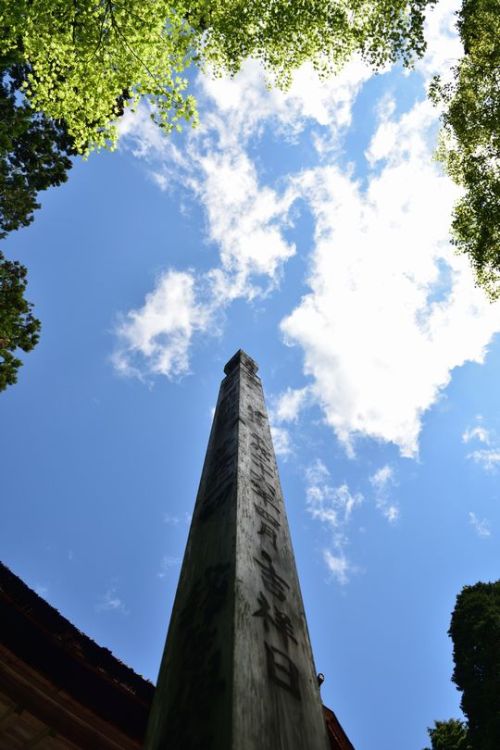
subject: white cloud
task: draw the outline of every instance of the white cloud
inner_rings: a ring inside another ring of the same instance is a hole
[[[152,121],[147,106],[139,106],[136,112],[127,111],[119,123],[120,145],[150,163],[150,176],[161,189],[168,190],[175,184],[190,191],[202,204],[206,213],[208,238],[218,246],[220,263],[207,274],[214,297],[222,305],[238,297],[252,298],[267,291],[278,283],[283,264],[295,254],[295,246],[284,239],[283,230],[287,225],[289,208],[296,197],[293,187],[280,191],[262,183],[247,149],[249,139],[256,136],[268,122],[273,122],[283,138],[294,136],[312,121],[319,125],[328,125],[328,137],[331,142],[350,123],[352,103],[363,83],[370,75],[369,69],[359,61],[353,61],[335,78],[322,82],[308,63],[296,72],[292,86],[286,92],[267,87],[264,72],[257,62],[248,61],[234,78],[214,78],[198,75],[200,105],[203,109],[201,127],[188,131],[181,150],[172,139],[163,137]]]
[[[488,430],[480,425],[478,425],[472,428],[467,428],[462,435],[462,442],[467,443],[475,439],[487,445],[490,443],[490,435]]]
[[[273,425],[271,425],[271,433],[275,454],[285,459],[291,455],[293,451],[289,432],[285,428]]]
[[[334,528],[343,528],[349,521],[354,508],[361,504],[363,500],[362,495],[358,493],[352,494],[346,482],[334,488],[330,483],[330,474],[327,468],[321,460],[317,459],[306,471],[306,496],[307,510],[313,518],[329,524]]]
[[[333,554],[330,549],[323,549],[323,558],[333,578],[335,578],[340,585],[346,585],[349,581],[349,576],[354,570],[343,551],[337,554]]]
[[[483,449],[474,451],[468,454],[467,458],[471,459],[476,463],[482,466],[487,471],[493,471],[499,467],[500,467],[500,447],[493,449]]]
[[[388,484],[394,482],[394,473],[392,468],[388,465],[385,465],[379,469],[370,477],[370,481],[373,486],[378,490],[382,490],[386,488]]]
[[[348,573],[356,571],[347,558],[346,549],[348,542],[346,532],[354,510],[363,503],[363,496],[359,493],[352,493],[346,482],[336,487],[330,483],[330,473],[322,460],[318,459],[306,469],[306,509],[313,519],[321,522],[331,534],[331,546],[323,551],[324,560],[329,570],[339,583],[343,585],[349,581]]]
[[[473,461],[487,471],[493,471],[500,466],[500,442],[494,432],[486,427],[482,423],[482,417],[477,417],[478,424],[473,427],[466,429],[462,435],[462,441],[467,444],[472,441],[476,441],[488,447],[479,448],[467,454],[467,458]]]
[[[375,504],[382,514],[390,523],[394,523],[399,517],[399,508],[397,503],[390,497],[390,490],[396,483],[393,469],[388,465],[384,465],[368,478],[375,491]]]
[[[255,167],[240,147],[236,147],[231,151],[212,153],[201,158],[199,163],[205,177],[199,185],[199,194],[207,213],[209,238],[219,246],[221,267],[212,270],[210,277],[214,286],[214,295],[224,303],[239,296],[252,298],[277,282],[282,265],[295,253],[294,245],[284,240],[280,227],[283,223],[293,198],[290,192],[281,198],[273,189],[259,185]],[[267,277],[267,284],[258,283],[251,277]]]
[[[296,422],[300,412],[307,402],[309,389],[307,387],[298,389],[293,389],[288,387],[283,393],[279,395],[275,401],[273,408],[273,414],[276,421],[283,422]]]
[[[120,321],[116,329],[118,344],[113,356],[113,362],[118,372],[127,375],[140,375],[144,372],[164,375],[171,378],[189,372],[189,363],[188,352],[192,337],[195,332],[208,331],[212,324],[210,309],[199,304],[196,299],[195,280],[191,273],[168,270],[160,276],[154,290],[147,295],[144,304],[141,308],[129,311]]]
[[[288,389],[277,397],[271,398],[271,402],[272,406],[269,410],[269,417],[271,428],[271,432],[276,455],[280,455],[286,459],[293,453],[293,449],[290,431],[279,423],[297,422],[300,411],[307,402],[307,388],[299,389],[286,388]]]
[[[355,58],[337,76],[324,80],[320,79],[310,64],[306,63],[295,73],[291,87],[286,91],[268,87],[263,70],[257,62],[249,60],[244,64],[240,73],[234,78],[213,78],[206,76],[199,79],[203,94],[210,99],[223,116],[228,127],[220,133],[225,146],[228,139],[247,139],[261,128],[265,121],[273,120],[279,129],[280,134],[286,137],[294,136],[312,121],[322,126],[327,126],[330,133],[337,134],[351,124],[352,103],[364,82],[371,76],[371,70],[363,63]]]
[[[489,342],[500,326],[499,305],[490,305],[476,287],[466,258],[455,256],[448,242],[451,209],[458,190],[432,161],[433,136],[437,117],[429,102],[420,102],[397,120],[386,107],[366,154],[371,170],[365,187],[332,164],[305,171],[297,180],[316,218],[315,245],[308,284],[311,290],[281,323],[286,342],[303,348],[305,374],[312,378],[310,392],[323,409],[326,420],[351,454],[356,436],[371,437],[398,445],[403,456],[416,456],[422,415],[433,405],[450,380],[452,369],[468,361],[482,362]]]
[[[484,519],[480,520],[473,512],[469,512],[469,520],[477,535],[484,538],[491,536],[490,524],[488,520]]]
[[[298,71],[289,92],[267,88],[263,71],[251,60],[234,79],[199,76],[200,101],[203,111],[201,128],[188,132],[180,149],[171,138],[164,138],[153,124],[147,106],[140,106],[135,113],[128,111],[119,123],[121,146],[147,162],[151,179],[163,190],[186,190],[202,204],[207,218],[206,231],[208,239],[218,248],[218,258],[209,272],[196,275],[171,271],[161,279],[141,310],[131,310],[117,331],[122,343],[114,357],[115,368],[123,374],[138,375],[147,372],[171,377],[188,371],[188,354],[194,332],[207,330],[212,313],[238,298],[252,299],[277,289],[285,263],[296,253],[294,244],[285,238],[284,231],[289,224],[289,210],[297,195],[295,183],[276,188],[264,184],[248,152],[248,141],[262,130],[265,124],[272,122],[281,136],[293,138],[310,122],[328,126],[328,136],[321,150],[335,143],[339,134],[350,123],[352,102],[363,83],[371,73],[359,61],[354,61],[336,78],[322,83],[308,64]],[[163,309],[167,318],[172,309],[170,301],[174,287],[182,286],[181,315],[162,325],[152,306]],[[204,288],[204,295],[192,295],[195,284]]]
[[[190,134],[188,149],[192,177],[190,184],[205,208],[209,238],[219,247],[221,267],[213,270],[211,277],[216,287],[216,294],[224,300],[245,297],[250,298],[275,287],[284,265],[296,252],[294,245],[285,240],[283,233],[289,222],[288,212],[297,195],[295,183],[288,181],[287,187],[279,189],[264,185],[248,152],[248,140],[261,132],[264,126],[271,123],[283,139],[293,137],[308,124],[328,126],[328,143],[336,143],[340,134],[350,123],[353,102],[364,81],[370,77],[369,69],[358,61],[353,61],[335,78],[323,82],[308,63],[297,71],[290,89],[285,92],[268,87],[261,66],[249,60],[234,79],[200,76],[199,81],[202,100],[206,108],[201,129]]]
[[[100,598],[95,607],[97,611],[111,611],[120,612],[124,614],[128,614],[128,611],[120,597],[117,594],[115,587],[109,587],[106,591]]]
[[[463,52],[461,43],[456,31],[456,15],[460,8],[461,4],[460,0],[440,0],[437,4],[429,8],[426,14],[425,33],[427,48],[424,58],[416,63],[416,67],[427,79],[437,74],[446,75],[450,70],[452,66],[456,65]]]

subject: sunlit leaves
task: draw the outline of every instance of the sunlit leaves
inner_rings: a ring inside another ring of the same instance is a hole
[[[424,51],[423,11],[433,0],[256,0],[103,0],[9,0],[0,15],[0,54],[13,56],[32,67],[25,92],[34,108],[43,112],[50,118],[64,121],[78,151],[84,153],[101,146],[113,146],[117,137],[114,122],[126,106],[134,106],[141,97],[151,101],[154,120],[167,131],[183,120],[196,122],[195,101],[187,92],[186,69],[194,63],[216,74],[236,73],[243,61],[250,56],[261,60],[274,82],[284,87],[290,83],[292,71],[309,59],[321,73],[327,74],[337,69],[357,51],[376,68],[398,58],[407,64]]]
[[[442,139],[438,154],[453,179],[464,187],[464,194],[455,207],[452,227],[454,243],[459,251],[469,255],[478,282],[493,300],[500,297],[500,17],[498,0],[464,0],[460,14],[458,25],[465,53],[455,68],[452,82],[444,85],[436,78],[431,88],[431,96],[444,107]]]
[[[78,151],[85,152],[93,148],[113,144],[117,136],[112,122],[122,113],[125,99],[132,104],[142,96],[152,99],[156,105],[157,120],[167,130],[180,118],[190,119],[195,115],[192,97],[185,96],[186,79],[179,75],[189,63],[192,49],[192,32],[182,17],[183,7],[176,9],[163,0],[143,1],[88,0],[84,3],[66,0],[15,0],[6,5],[1,17],[0,24],[9,33],[3,35],[2,54],[18,50],[32,70],[24,90],[33,107],[53,119],[64,121]]]

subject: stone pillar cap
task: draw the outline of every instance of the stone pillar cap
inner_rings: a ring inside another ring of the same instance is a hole
[[[256,362],[240,348],[227,363],[224,368],[224,373],[228,375],[240,364],[248,368],[252,374],[256,374],[258,370],[258,366]]]

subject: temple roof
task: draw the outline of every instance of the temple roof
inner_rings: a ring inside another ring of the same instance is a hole
[[[109,650],[99,645],[79,630],[0,562],[0,617],[2,636],[0,647],[0,699],[3,705],[3,714],[13,715],[10,724],[17,724],[18,734],[27,734],[35,716],[51,736],[63,736],[73,743],[63,747],[108,748],[136,748],[141,747],[154,690],[154,686],[116,658]],[[0,750],[25,746],[15,743],[15,735],[5,741],[5,731],[0,737]],[[61,747],[61,743],[48,746],[45,741],[44,747]]]

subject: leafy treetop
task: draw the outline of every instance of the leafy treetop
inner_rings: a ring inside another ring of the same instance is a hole
[[[452,225],[453,241],[458,251],[469,255],[479,285],[485,289],[491,299],[500,298],[500,16],[498,0],[464,0],[458,16],[458,27],[465,53],[454,70],[451,82],[443,85],[437,77],[431,87],[431,97],[443,105],[443,127],[441,144],[438,154],[453,180],[464,187],[464,194],[455,206]]]
[[[53,120],[64,122],[78,152],[86,153],[94,148],[113,144],[116,139],[115,119],[122,113],[125,99],[133,107],[141,97],[153,103],[153,117],[162,128],[169,130],[183,120],[197,122],[194,98],[186,93],[187,79],[183,73],[191,63],[219,74],[236,72],[249,55],[259,59],[278,84],[285,87],[289,84],[292,70],[309,59],[322,74],[336,69],[357,51],[376,68],[400,58],[407,65],[424,50],[423,25],[425,7],[436,0],[261,0],[9,0],[0,10],[0,54],[31,67],[24,90],[32,106]]]
[[[436,721],[434,727],[428,730],[431,741],[431,747],[424,750],[472,750],[468,742],[467,733],[467,726],[462,722],[456,719],[452,719],[447,721]]]

